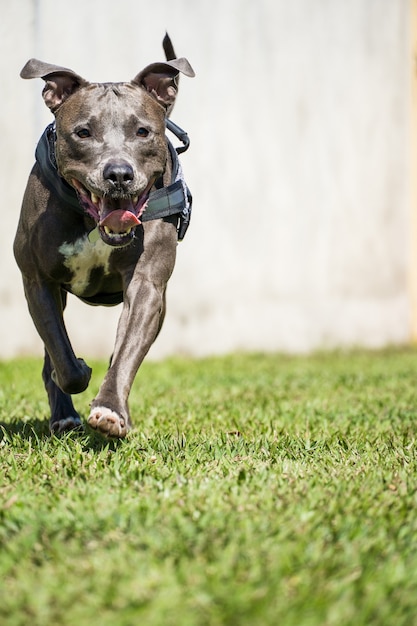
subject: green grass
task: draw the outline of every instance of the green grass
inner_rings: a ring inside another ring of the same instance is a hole
[[[132,392],[131,406],[136,428],[124,442],[107,442],[91,431],[82,436],[49,437],[46,419],[48,408],[40,377],[40,360],[19,360],[0,364],[0,566],[0,623],[9,625],[192,626],[208,625],[270,626],[409,626],[417,623],[417,350],[321,354],[305,357],[274,355],[240,355],[196,361],[175,359],[143,365]],[[95,363],[91,388],[75,400],[84,417],[105,370],[105,363]]]

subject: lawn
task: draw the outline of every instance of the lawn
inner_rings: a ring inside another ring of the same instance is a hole
[[[409,626],[417,623],[417,349],[395,349],[379,352],[328,353],[293,357],[278,355],[238,355],[200,360],[174,359],[143,365],[132,390],[131,406],[136,428],[124,442],[106,441],[87,429],[86,434],[49,438],[46,420],[48,406],[40,378],[40,360],[17,360],[0,365],[0,623],[9,626],[127,626],[141,624],[148,626],[345,626]],[[84,418],[105,369],[105,363],[95,363],[91,389],[74,399]]]

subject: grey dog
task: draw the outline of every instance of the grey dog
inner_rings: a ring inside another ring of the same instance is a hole
[[[108,437],[124,438],[131,427],[128,398],[135,375],[159,331],[164,320],[166,286],[174,267],[178,239],[183,237],[190,218],[191,196],[183,179],[176,152],[166,136],[167,125],[185,144],[187,136],[168,119],[177,95],[179,74],[195,76],[186,58],[177,58],[167,35],[163,42],[167,62],[150,64],[129,83],[90,83],[70,69],[31,59],[21,71],[22,78],[41,78],[45,81],[43,99],[56,118],[42,136],[36,151],[36,162],[29,177],[14,245],[14,253],[21,272],[30,314],[45,347],[43,378],[51,408],[50,430],[57,434],[82,427],[81,419],[73,406],[71,395],[85,390],[90,382],[91,368],[75,355],[65,327],[63,315],[69,292],[89,304],[109,306],[123,302],[113,353],[108,371],[91,406],[88,424]]]

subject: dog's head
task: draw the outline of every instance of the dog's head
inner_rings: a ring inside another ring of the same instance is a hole
[[[117,83],[90,83],[70,69],[45,63],[34,59],[28,61],[21,73],[22,78],[42,78],[46,83],[42,92],[45,103],[55,116],[57,137],[56,146],[56,156],[59,173],[77,192],[80,201],[86,212],[97,223],[101,237],[107,244],[120,247],[130,243],[155,181],[165,174],[167,166],[168,153],[165,135],[165,119],[170,113],[177,97],[179,72],[191,77],[195,75],[186,58],[180,58],[147,66],[131,82]]]

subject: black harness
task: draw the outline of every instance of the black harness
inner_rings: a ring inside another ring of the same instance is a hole
[[[188,149],[189,143],[188,134],[167,118],[166,126],[184,145],[175,149],[167,137],[167,143],[172,163],[172,171],[171,184],[166,187],[162,186],[151,192],[145,210],[140,219],[144,222],[174,215],[178,215],[178,238],[180,242],[184,237],[190,222],[192,205],[192,196],[184,180],[178,154]],[[47,127],[42,135],[36,148],[35,155],[38,164],[49,189],[55,193],[61,201],[80,214],[85,215],[84,209],[79,202],[75,189],[67,183],[65,179],[61,177],[58,171],[55,153],[56,135],[55,122]]]

